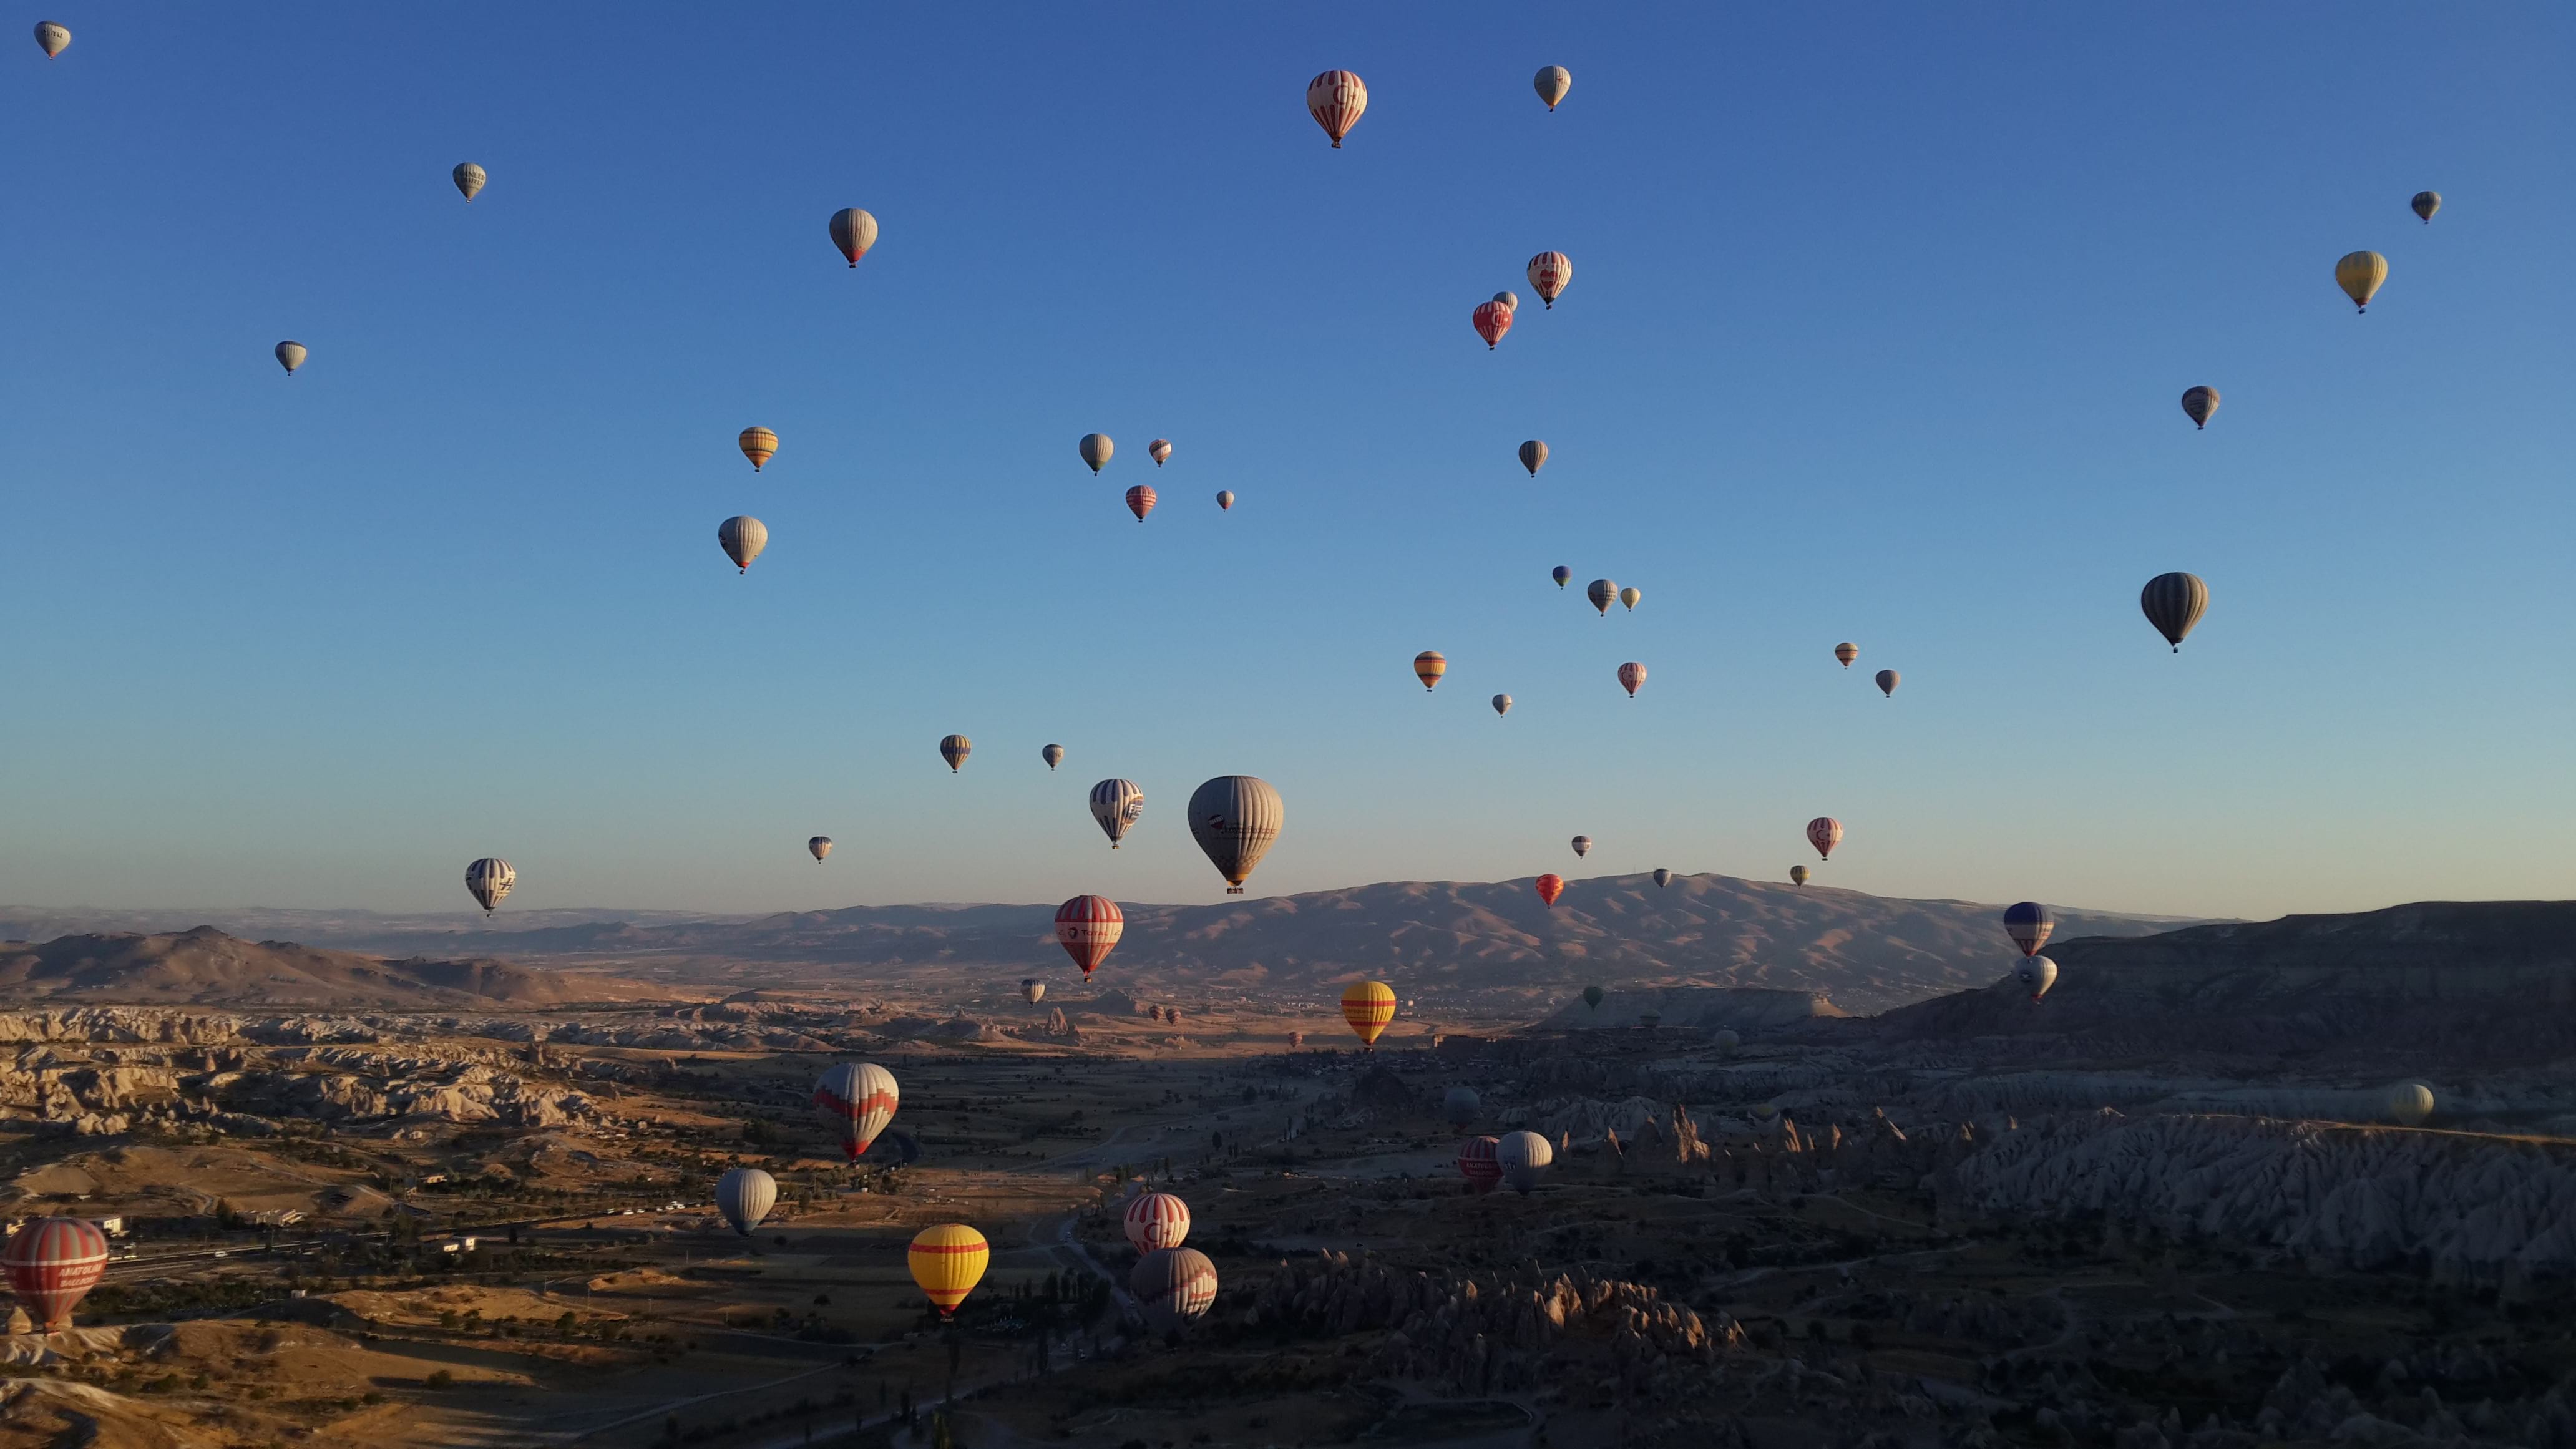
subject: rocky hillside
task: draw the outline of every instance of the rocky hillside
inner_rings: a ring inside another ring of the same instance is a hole
[[[1500,883],[1398,882],[1221,904],[1177,906],[1123,903],[1128,926],[1111,964],[1185,981],[1271,991],[1322,992],[1356,970],[1405,974],[1413,989],[1542,998],[1595,982],[1610,986],[1755,986],[1829,995],[1849,1010],[1876,1011],[1988,980],[2011,960],[1996,904],[1881,898],[1853,891],[1700,874],[1658,889],[1647,875],[1572,880],[1553,910],[1540,903],[1527,879]],[[1053,905],[867,906],[728,922],[572,924],[525,932],[477,933],[477,946],[519,959],[547,956],[628,962],[661,957],[879,967],[1062,967],[1052,936]],[[2081,934],[2144,934],[2177,924],[2169,919],[2061,910],[2061,930]],[[426,949],[427,938],[405,937],[409,948]]]
[[[2426,902],[2355,914],[2292,916],[2271,922],[2199,926],[2131,939],[2085,938],[2050,945],[2062,975],[2044,1002],[2034,1007],[2009,980],[1886,1014],[1875,1029],[1899,1040],[2027,1039],[2034,1050],[2205,1052],[2277,1056],[2333,1048],[2374,1047],[2396,1050],[2423,1062],[2474,1061],[2484,1067],[2550,1060],[2576,1051],[2576,902]]]
[[[0,992],[13,1002],[288,1007],[541,1007],[635,995],[637,988],[602,977],[564,975],[493,960],[390,960],[281,942],[244,942],[207,926],[169,935],[73,935],[40,944],[0,943]]]

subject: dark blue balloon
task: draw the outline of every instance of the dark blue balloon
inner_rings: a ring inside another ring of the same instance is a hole
[[[1571,577],[1571,570],[1568,566],[1559,565],[1553,569],[1552,576],[1558,587],[1562,588],[1567,585]]]
[[[2026,957],[2036,953],[2049,937],[2056,923],[2052,912],[2044,905],[2030,900],[2009,905],[2004,914],[2004,921],[2008,934]]]

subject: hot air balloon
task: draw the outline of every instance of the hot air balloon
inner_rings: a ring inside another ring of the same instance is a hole
[[[1607,610],[1617,597],[1618,587],[1611,579],[1602,578],[1592,581],[1587,587],[1587,597],[1596,607],[1600,614],[1606,617]]]
[[[1597,985],[1589,985],[1582,991],[1582,997],[1588,1008],[1596,1011],[1606,995],[1603,989]]]
[[[49,59],[58,56],[71,42],[71,34],[67,28],[54,21],[41,21],[34,27],[34,37]]]
[[[1570,71],[1561,66],[1550,65],[1538,71],[1534,79],[1534,86],[1538,95],[1546,104],[1551,113],[1570,91],[1571,81]]]
[[[1624,608],[1632,611],[1642,599],[1642,591],[1634,586],[1627,586],[1620,589],[1617,596]]]
[[[2438,192],[2426,189],[2415,194],[2410,203],[2411,209],[2428,225],[2442,205],[2442,198]]]
[[[833,841],[827,836],[817,836],[810,839],[807,848],[818,863],[824,860],[833,849]]]
[[[764,1170],[753,1167],[735,1167],[726,1171],[717,1180],[714,1197],[717,1210],[741,1237],[749,1238],[775,1206],[778,1194],[775,1179]]]
[[[1563,892],[1565,882],[1559,875],[1552,873],[1539,875],[1534,883],[1535,890],[1545,905],[1551,908]]]
[[[2216,389],[2203,385],[2196,385],[2186,390],[2181,399],[2181,407],[2199,429],[2205,429],[2206,424],[2219,408],[2221,396]]]
[[[1545,308],[1552,309],[1553,302],[1565,289],[1571,280],[1571,262],[1562,252],[1548,251],[1533,256],[1525,268],[1528,280],[1542,300]]]
[[[1500,301],[1488,301],[1477,306],[1471,315],[1471,324],[1478,335],[1488,342],[1489,351],[1494,349],[1505,334],[1509,331],[1514,319],[1514,309]]]
[[[2419,1126],[2433,1114],[2437,1104],[2435,1094],[2429,1086],[2415,1080],[2395,1083],[2385,1093],[2382,1106],[2388,1119],[2398,1124],[2411,1127]]]
[[[1347,987],[1341,998],[1342,1014],[1353,1032],[1362,1041],[1364,1048],[1373,1050],[1373,1044],[1396,1015],[1397,999],[1392,989],[1383,983],[1374,981],[1357,981]]]
[[[1125,496],[1126,504],[1139,522],[1143,522],[1158,501],[1156,491],[1149,486],[1139,484],[1128,489]]]
[[[964,1224],[945,1224],[927,1228],[913,1238],[908,1251],[908,1262],[914,1281],[943,1319],[949,1318],[980,1281],[990,1260],[989,1243],[979,1231]]]
[[[962,734],[951,734],[943,737],[938,744],[939,755],[951,766],[952,773],[960,772],[973,747],[970,739]]]
[[[2153,577],[2142,589],[2141,606],[2148,620],[2178,653],[2179,643],[2191,632],[2207,607],[2209,592],[2204,581],[2194,574],[2174,572]]]
[[[1290,1031],[1287,1036],[1287,1044],[1292,1048],[1302,1048],[1305,1043],[1306,1034],[1302,1031]]]
[[[105,1234],[93,1222],[71,1217],[48,1217],[25,1221],[0,1251],[0,1263],[14,1292],[39,1327],[49,1333],[71,1328],[73,1310],[101,1278],[110,1257]]]
[[[1667,868],[1657,868],[1651,873],[1655,883],[1659,888],[1667,888],[1674,874]]]
[[[515,872],[507,861],[496,858],[480,858],[470,863],[465,872],[465,883],[470,893],[490,916],[500,901],[509,895],[515,884]]]
[[[1461,1141],[1456,1161],[1463,1178],[1478,1192],[1491,1191],[1501,1180],[1501,1170],[1496,1158],[1498,1139],[1491,1136],[1471,1136]]]
[[[1587,835],[1577,835],[1571,839],[1571,847],[1579,858],[1586,856],[1592,846],[1592,839]]]
[[[1835,656],[1846,670],[1856,658],[1859,651],[1855,644],[1848,642],[1837,644],[1834,651]]]
[[[301,343],[289,340],[278,343],[274,349],[274,355],[287,374],[292,375],[303,365],[309,355],[308,349]]]
[[[1518,458],[1532,478],[1547,462],[1549,455],[1548,445],[1543,440],[1531,439],[1523,442],[1518,448]]]
[[[1631,661],[1620,665],[1616,672],[1617,680],[1632,699],[1637,690],[1647,678],[1647,668],[1642,663]]]
[[[1158,1249],[1143,1256],[1131,1271],[1129,1289],[1150,1328],[1161,1334],[1176,1333],[1209,1312],[1220,1288],[1214,1263],[1202,1252],[1188,1247]]]
[[[1552,569],[1551,576],[1558,587],[1563,588],[1569,583],[1571,576],[1571,569],[1560,564]]]
[[[2335,278],[2338,285],[2356,304],[2357,312],[2365,312],[2368,304],[2385,281],[2388,273],[2388,263],[2384,256],[2373,251],[2355,251],[2339,259],[2335,269]]]
[[[1235,500],[1235,494],[1229,490],[1222,490],[1215,496],[1221,510],[1229,510]]]
[[[2008,935],[2025,956],[2035,955],[2052,935],[2055,924],[2053,913],[2043,904],[2033,901],[2022,901],[2007,907],[2002,918]]]
[[[1808,840],[1819,851],[1820,859],[1829,859],[1831,850],[1843,839],[1844,828],[1838,820],[1828,817],[1819,817],[1809,822],[1806,832]]]
[[[1140,787],[1125,778],[1113,778],[1097,782],[1089,794],[1089,808],[1093,817],[1110,839],[1113,849],[1117,848],[1123,837],[1140,819],[1144,798]]]
[[[1547,1139],[1534,1132],[1523,1130],[1504,1135],[1497,1143],[1495,1156],[1504,1183],[1525,1196],[1535,1188],[1552,1162],[1554,1153]]]
[[[1368,102],[1367,88],[1359,76],[1347,70],[1331,70],[1320,74],[1311,81],[1305,93],[1309,112],[1331,139],[1333,148],[1341,149],[1343,139],[1362,117]]]
[[[1429,693],[1445,674],[1446,666],[1445,656],[1436,651],[1426,650],[1418,654],[1413,662],[1413,671]]]
[[[846,208],[832,215],[829,226],[830,235],[834,245],[845,258],[852,269],[858,262],[876,242],[879,230],[877,220],[866,209]]]
[[[470,162],[463,162],[452,169],[452,180],[469,204],[488,181],[488,175],[480,165]]]
[[[1073,897],[1062,904],[1055,915],[1056,938],[1088,979],[1119,941],[1123,933],[1124,915],[1115,902],[1096,894]]]
[[[862,1157],[890,1123],[899,1106],[899,1087],[892,1073],[873,1063],[840,1063],[823,1071],[811,1095],[812,1106],[829,1127],[849,1161]]]
[[[1811,870],[1802,864],[1793,865],[1789,873],[1794,885],[1802,886],[1811,878]]]
[[[1060,744],[1051,743],[1042,747],[1041,755],[1051,772],[1065,759],[1066,752]]]
[[[1230,885],[1228,894],[1243,894],[1242,885],[1278,837],[1284,823],[1284,803],[1275,788],[1254,776],[1226,775],[1205,782],[1194,792],[1189,805],[1189,824],[1193,838]]]
[[[1172,455],[1173,446],[1167,439],[1157,438],[1149,442],[1148,453],[1158,468],[1164,465]]]
[[[1099,433],[1091,433],[1083,436],[1078,442],[1078,451],[1081,458],[1096,476],[1114,455],[1114,442],[1109,436]]]
[[[748,564],[756,559],[765,548],[768,535],[764,524],[756,518],[744,514],[726,518],[719,526],[718,535],[720,546],[730,559],[737,563],[738,571],[747,574]]]
[[[1130,1201],[1124,1213],[1123,1228],[1128,1241],[1140,1254],[1182,1246],[1191,1227],[1191,1215],[1185,1200],[1169,1192],[1155,1192],[1138,1196]]]
[[[1021,984],[1021,992],[1025,1000],[1033,1005],[1041,1001],[1046,993],[1046,984],[1034,978],[1024,978]]]
[[[1875,676],[1875,684],[1882,690],[1883,696],[1891,696],[1901,681],[1900,673],[1891,669],[1882,669]]]
[[[1460,1085],[1448,1088],[1443,1097],[1443,1114],[1452,1125],[1463,1128],[1474,1120],[1481,1107],[1481,1097],[1472,1088]]]
[[[738,447],[758,472],[776,453],[779,443],[777,433],[765,427],[754,426],[743,429],[738,436]]]
[[[2047,956],[2033,954],[2016,964],[2015,975],[2020,985],[2029,992],[2031,1001],[2038,1004],[2058,977],[2058,968],[2055,962]]]
[[[1498,693],[1492,697],[1492,706],[1498,716],[1507,715],[1512,707],[1513,703],[1512,697],[1506,693]]]
[[[1494,293],[1490,300],[1510,310],[1516,315],[1520,301],[1516,293],[1507,290]]]

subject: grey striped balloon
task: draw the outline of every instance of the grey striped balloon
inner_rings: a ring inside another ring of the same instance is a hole
[[[1277,790],[1257,777],[1230,775],[1207,780],[1193,793],[1188,810],[1188,823],[1194,839],[1229,883],[1228,894],[1243,894],[1242,884],[1277,839],[1284,822],[1284,804]]]
[[[2141,607],[2149,621],[2178,653],[2179,645],[2195,626],[2207,607],[2209,595],[2205,582],[2197,576],[2186,572],[2170,572],[2151,579],[2142,590]]]

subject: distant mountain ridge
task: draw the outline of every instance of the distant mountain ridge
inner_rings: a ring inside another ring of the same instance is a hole
[[[1991,980],[2013,961],[1997,904],[1892,899],[1818,885],[1803,887],[1713,875],[1677,876],[1666,889],[1636,874],[1571,881],[1553,910],[1539,902],[1528,879],[1493,883],[1399,882],[1204,905],[1122,903],[1128,925],[1104,972],[1150,971],[1171,979],[1265,991],[1325,992],[1354,971],[1383,973],[1409,991],[1443,991],[1536,1002],[1593,982],[1615,987],[1728,986],[1827,994],[1842,1010],[1874,1012]],[[843,968],[993,967],[1019,974],[1070,970],[1052,935],[1053,904],[901,905],[733,918],[662,915],[644,919],[547,920],[536,929],[517,929],[507,906],[497,925],[462,931],[402,927],[341,937],[339,943],[435,955],[462,951],[527,960],[792,963]],[[2177,919],[2060,909],[2061,934],[2141,935],[2180,924]]]
[[[391,960],[282,942],[249,942],[203,926],[172,934],[97,934],[64,936],[42,944],[0,943],[0,996],[13,1004],[88,1003],[349,1009],[365,1008],[545,1007],[641,994],[630,984],[591,976],[569,976],[486,958]]]

